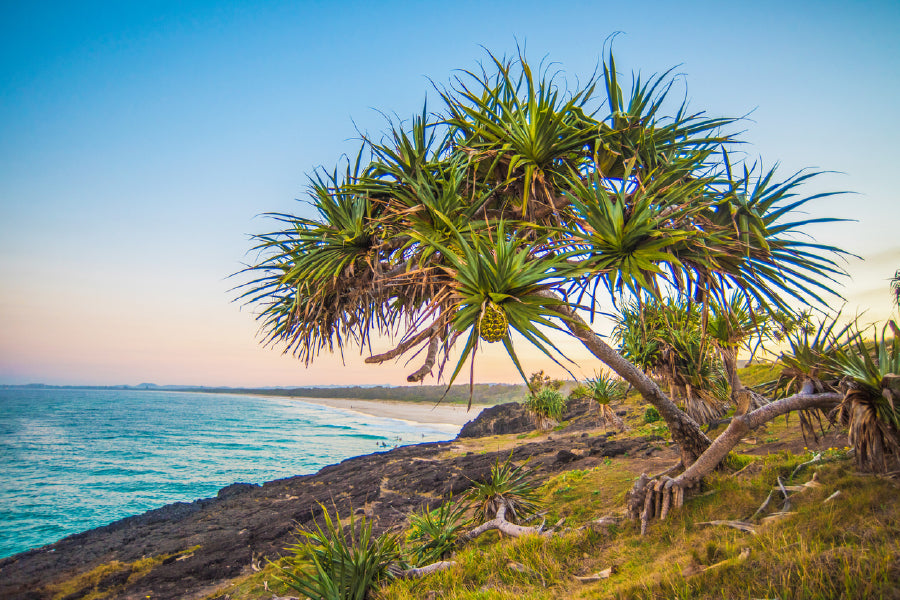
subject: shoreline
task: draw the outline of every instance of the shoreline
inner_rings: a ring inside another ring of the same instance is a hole
[[[458,429],[478,416],[488,405],[473,405],[471,409],[467,411],[465,406],[450,404],[435,404],[428,402],[394,401],[390,400],[366,400],[339,398],[291,397],[278,396],[279,399],[289,399],[336,409],[352,411],[366,415],[435,426],[439,425],[452,426]]]

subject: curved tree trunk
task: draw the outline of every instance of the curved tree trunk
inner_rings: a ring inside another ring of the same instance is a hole
[[[748,432],[777,417],[796,410],[820,409],[827,410],[837,405],[844,396],[839,393],[811,393],[805,388],[801,393],[765,405],[746,414],[735,416],[725,431],[715,439],[706,451],[680,475],[673,479],[665,477],[653,481],[643,474],[628,494],[627,510],[631,518],[641,518],[641,533],[645,532],[649,521],[656,517],[663,521],[671,508],[679,508],[683,502],[685,491],[693,487],[714,470],[734,447]]]
[[[665,421],[674,441],[680,446],[682,463],[687,466],[693,463],[710,445],[710,440],[700,429],[699,425],[675,405],[669,397],[664,394],[657,384],[639,369],[602,340],[570,306],[564,303],[555,309],[567,318],[563,320],[570,332],[592,353],[626,381],[641,394],[644,399],[655,407]],[[559,297],[551,292],[546,292],[544,296],[562,301]]]
[[[674,485],[684,488],[693,487],[704,477],[713,471],[731,450],[748,432],[777,417],[798,410],[806,410],[815,408],[830,409],[837,405],[844,396],[839,393],[814,393],[802,392],[786,398],[770,403],[747,414],[735,416],[725,430],[693,464],[674,480]]]

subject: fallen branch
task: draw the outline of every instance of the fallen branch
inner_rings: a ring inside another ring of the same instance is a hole
[[[616,574],[618,570],[616,566],[613,566],[588,576],[572,576],[578,581],[585,584],[599,581],[610,578],[614,574]]]
[[[747,521],[753,521],[760,513],[764,511],[775,494],[775,490],[771,490],[766,499],[753,515]]]
[[[421,567],[406,569],[398,573],[397,578],[402,579],[414,579],[421,578],[432,573],[444,570],[451,568],[457,564],[455,561],[441,561]]]
[[[464,542],[473,540],[488,531],[496,530],[505,535],[518,538],[527,535],[543,535],[547,536],[552,535],[552,532],[542,532],[543,524],[537,527],[528,527],[515,524],[505,520],[506,506],[501,506],[498,511],[496,517],[469,531],[464,533],[460,536],[460,540]]]
[[[761,521],[762,524],[766,524],[773,521],[780,520],[789,516],[796,514],[796,512],[788,511],[782,511],[774,513],[763,518]]]
[[[754,526],[749,523],[739,521],[727,520],[713,520],[715,521],[703,522],[697,522],[696,525],[702,525],[725,526],[751,533],[755,535],[756,533]]]
[[[822,457],[822,453],[819,453],[814,456],[812,460],[802,463],[795,468],[788,479],[792,481],[794,476],[804,467],[821,461]]]
[[[789,512],[792,506],[790,500],[790,498],[779,476],[777,480],[778,485],[785,499],[782,508],[782,512]]]
[[[496,530],[505,535],[516,538],[531,534],[539,535],[543,534],[539,527],[527,527],[514,524],[502,518],[496,518],[486,522],[472,530],[465,533],[461,536],[461,541],[469,541],[475,539],[488,531]]]
[[[683,576],[688,577],[707,571],[718,568],[725,565],[734,564],[742,562],[748,558],[750,554],[750,548],[743,548],[739,556],[730,559],[726,559],[715,564],[704,567],[697,567],[687,572],[683,573]]]

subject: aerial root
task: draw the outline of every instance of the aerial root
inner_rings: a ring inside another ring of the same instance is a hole
[[[641,516],[641,535],[645,535],[647,527],[648,521],[652,513],[655,495],[651,486],[647,486],[645,489],[644,502],[644,507]]]
[[[627,510],[629,517],[636,519],[639,518],[641,523],[641,535],[646,534],[648,523],[654,519],[662,521],[666,519],[671,510],[681,508],[684,500],[684,488],[679,485],[676,480],[664,475],[654,480],[642,474],[629,493]]]

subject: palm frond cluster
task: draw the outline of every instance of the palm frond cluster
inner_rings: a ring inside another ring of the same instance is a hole
[[[452,497],[432,510],[424,510],[414,513],[410,517],[410,524],[406,537],[410,562],[416,566],[423,566],[447,558],[456,547],[460,534],[472,521],[467,515],[470,506],[465,502],[454,502]]]
[[[628,392],[628,386],[624,381],[607,373],[601,373],[592,378],[588,378],[583,382],[579,384],[570,392],[569,397],[573,399],[588,400],[597,405],[597,409],[601,422],[620,430],[626,429],[625,423],[615,412],[613,404],[624,400]]]
[[[841,271],[835,260],[841,251],[798,236],[807,224],[830,220],[794,216],[810,201],[822,195],[802,196],[798,189],[814,174],[801,172],[779,181],[774,170],[732,162],[730,150],[738,140],[725,131],[735,120],[706,116],[671,98],[675,78],[670,71],[647,79],[635,74],[624,91],[612,53],[595,74],[573,89],[549,64],[534,70],[521,52],[508,58],[489,55],[481,69],[463,72],[440,90],[440,106],[434,113],[424,109],[407,123],[390,122],[382,139],[365,137],[357,157],[346,168],[312,176],[308,197],[317,216],[273,215],[280,229],[254,237],[259,260],[242,272],[251,279],[241,287],[240,299],[257,306],[264,339],[308,363],[322,352],[342,352],[347,345],[370,349],[373,335],[399,337],[396,349],[368,358],[373,363],[422,353],[423,365],[408,377],[417,382],[435,368],[440,376],[456,343],[461,343],[460,357],[449,378],[451,382],[482,342],[500,341],[525,378],[513,344],[514,332],[560,363],[567,362],[547,335],[561,326],[560,303],[595,314],[604,294],[661,297],[665,292],[695,299],[700,304],[726,303],[735,290],[762,310],[786,309],[789,298],[819,299]],[[701,393],[691,381],[678,382],[688,400]],[[712,378],[714,366],[699,362]]]
[[[541,504],[538,492],[539,484],[525,467],[525,464],[514,466],[511,454],[503,463],[495,462],[492,466],[490,475],[483,481],[475,481],[467,492],[467,499],[473,510],[473,516],[476,521],[483,523],[494,518],[500,513],[509,523],[517,523],[536,512]]]
[[[751,337],[762,335],[761,320],[737,302],[723,309],[718,307],[708,314],[696,302],[675,298],[657,300],[650,298],[640,302],[634,301],[622,308],[612,334],[623,356],[667,385],[671,396],[696,422],[706,423],[722,417],[730,405],[732,387],[741,384],[729,374],[736,373],[737,350],[746,345]]]
[[[286,564],[280,568],[281,579],[286,585],[313,600],[364,600],[376,582],[386,577],[389,566],[400,558],[399,538],[396,534],[385,533],[378,535],[374,534],[372,520],[351,515],[346,526],[341,523],[340,515],[336,511],[333,517],[323,505],[323,525],[315,524],[310,530],[299,529],[299,538],[296,544],[288,548],[290,553],[285,560]]]
[[[858,464],[864,470],[882,472],[900,468],[900,327],[891,319],[870,341],[861,328],[857,319],[841,326],[837,315],[821,320],[816,328],[798,330],[788,336],[789,348],[781,354],[780,360],[784,367],[772,390],[778,398],[797,393],[812,393],[828,391],[843,393],[843,400],[832,411],[826,411],[827,418],[849,427],[849,440],[855,451]],[[812,419],[819,413],[808,411],[801,415],[801,422],[809,431]]]

